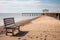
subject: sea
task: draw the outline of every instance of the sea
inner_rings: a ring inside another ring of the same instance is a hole
[[[39,13],[0,13],[0,26],[4,25],[3,19],[5,18],[14,17],[15,22],[24,20],[34,18],[38,16],[41,16],[43,14]],[[38,15],[37,16],[37,14],[38,14]]]

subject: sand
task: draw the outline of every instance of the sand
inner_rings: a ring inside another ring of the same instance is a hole
[[[24,26],[23,30],[28,30],[28,31],[60,31],[60,20],[58,20],[52,17],[49,17],[49,16],[41,16],[40,18],[36,19],[35,20],[31,21],[31,23],[27,25]],[[27,27],[27,28],[26,27]],[[26,29],[25,28],[26,28]]]
[[[48,16],[43,16],[39,17],[36,19],[29,21],[31,22],[23,26],[21,26],[20,30],[24,32],[27,32],[25,35],[17,37],[18,36],[7,36],[4,34],[0,35],[0,40],[60,40],[60,20],[58,20],[52,17]],[[17,32],[16,30],[15,32]]]

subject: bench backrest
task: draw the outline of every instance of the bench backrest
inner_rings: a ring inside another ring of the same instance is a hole
[[[11,25],[11,24],[15,24],[14,19],[13,17],[9,18],[5,18],[3,19],[4,21],[4,26]]]

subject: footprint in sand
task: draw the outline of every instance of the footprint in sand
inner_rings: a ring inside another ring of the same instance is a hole
[[[20,38],[18,38],[18,40],[22,39]]]
[[[45,39],[43,40],[47,40],[47,35],[45,35]]]
[[[38,36],[35,37],[38,38]]]
[[[55,38],[57,37],[55,35],[51,35]]]
[[[29,37],[32,39],[34,37]]]

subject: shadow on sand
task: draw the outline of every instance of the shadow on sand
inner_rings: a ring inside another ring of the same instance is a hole
[[[20,37],[24,36],[29,32],[27,31],[20,31],[20,32],[14,35],[14,37]]]

